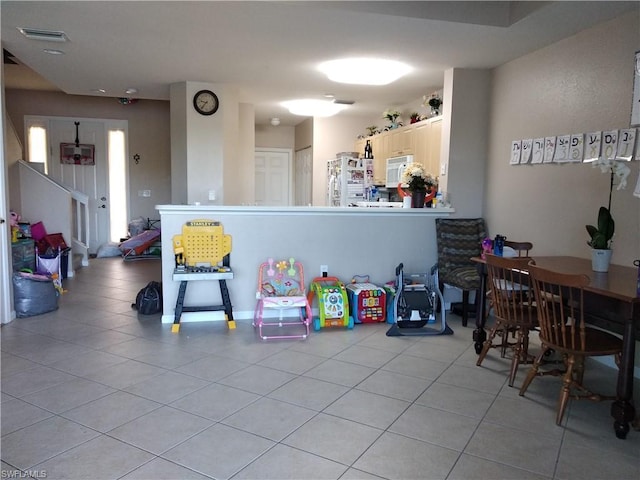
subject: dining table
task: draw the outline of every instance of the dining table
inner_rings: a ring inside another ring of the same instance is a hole
[[[618,371],[616,398],[611,405],[611,414],[614,420],[613,426],[616,436],[621,439],[626,438],[635,415],[633,399],[634,368],[636,339],[640,339],[640,287],[637,267],[610,264],[608,272],[596,272],[592,270],[591,260],[572,256],[536,256],[532,258],[539,267],[562,273],[583,274],[589,277],[589,283],[584,289],[584,314],[588,323],[621,336],[623,341],[622,354]],[[477,265],[481,280],[479,297],[476,301],[476,329],[473,333],[476,351],[478,354],[486,337],[485,327],[487,318],[486,305],[486,267],[484,259],[480,257],[471,258]]]

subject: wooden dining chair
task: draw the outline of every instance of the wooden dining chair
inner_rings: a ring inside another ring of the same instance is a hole
[[[509,386],[513,386],[519,365],[523,363],[530,363],[534,359],[528,354],[529,338],[529,332],[538,326],[537,315],[533,298],[533,291],[528,273],[529,265],[533,260],[527,257],[506,258],[489,254],[485,257],[487,272],[487,289],[495,322],[481,351],[476,364],[480,367],[490,349],[495,348],[500,350],[503,359],[508,349],[512,349],[512,356],[509,377]],[[509,341],[509,336],[513,337],[513,341]],[[496,336],[501,340],[496,342]]]
[[[520,242],[505,240],[503,245],[512,249],[516,252],[516,257],[529,257],[529,253],[533,248],[533,244],[530,242]]]
[[[558,273],[530,264],[529,272],[534,290],[537,307],[541,343],[542,347],[540,354],[536,357],[521,387],[519,394],[523,396],[535,377],[544,374],[558,374],[557,369],[541,373],[540,368],[547,351],[553,350],[563,356],[566,369],[562,374],[562,386],[557,407],[556,424],[560,425],[569,399],[587,399],[595,401],[614,399],[614,396],[604,396],[590,391],[583,385],[584,375],[584,361],[586,357],[614,355],[616,364],[619,364],[622,350],[622,340],[608,332],[585,326],[584,295],[584,287],[589,284],[589,278],[585,275]]]

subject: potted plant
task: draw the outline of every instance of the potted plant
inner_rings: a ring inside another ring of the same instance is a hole
[[[612,254],[611,246],[611,242],[615,229],[615,223],[611,215],[610,211],[607,207],[601,206],[598,213],[598,217],[597,226],[591,225],[586,225],[586,229],[589,234],[591,239],[587,243],[592,249],[592,269],[597,272],[607,272]]]
[[[609,249],[610,245],[615,229],[615,223],[608,208],[601,206],[598,215],[597,227],[593,225],[586,225],[586,228],[591,238],[592,239],[586,243],[594,249]]]
[[[386,119],[392,123],[389,127],[391,129],[397,128],[400,125],[397,121],[398,117],[400,116],[400,112],[396,110],[391,109],[387,109],[383,114],[382,118]]]
[[[611,248],[612,240],[615,230],[615,223],[611,214],[611,202],[614,183],[614,179],[618,177],[618,182],[617,191],[626,187],[626,179],[629,174],[630,170],[623,161],[601,157],[592,163],[594,167],[600,167],[602,172],[610,174],[608,207],[601,206],[598,213],[597,226],[591,225],[586,225],[586,229],[591,239],[587,243],[592,249],[592,269],[597,272],[607,272],[611,260],[612,252]]]
[[[423,106],[431,108],[431,115],[436,116],[440,115],[440,109],[442,104],[442,100],[437,93],[433,93],[428,97],[423,95]]]
[[[410,122],[411,124],[419,122],[421,119],[419,113],[415,112],[412,112],[410,116]]]

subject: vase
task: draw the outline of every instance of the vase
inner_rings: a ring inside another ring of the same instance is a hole
[[[608,249],[592,249],[592,270],[595,272],[608,272],[609,266],[611,259],[612,254],[612,250]]]
[[[417,190],[411,192],[411,204],[412,208],[424,208],[426,195],[426,190]]]

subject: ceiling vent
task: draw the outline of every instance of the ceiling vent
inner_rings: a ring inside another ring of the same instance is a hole
[[[24,28],[18,27],[18,30],[26,37],[30,39],[35,40],[55,42],[65,42],[70,41],[66,34],[62,31],[54,31],[38,29],[30,28]]]

